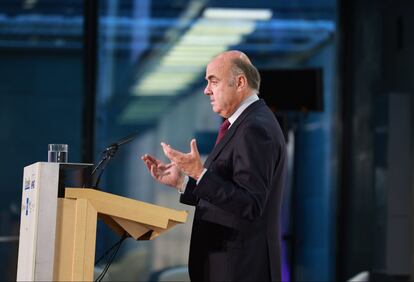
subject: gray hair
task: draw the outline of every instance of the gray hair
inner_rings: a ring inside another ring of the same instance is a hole
[[[233,79],[232,84],[235,82],[234,80],[237,75],[244,75],[250,88],[254,91],[254,94],[259,94],[260,82],[261,80],[260,75],[256,67],[248,61],[245,60],[241,58],[235,58],[231,60],[232,62],[231,70],[233,75]]]

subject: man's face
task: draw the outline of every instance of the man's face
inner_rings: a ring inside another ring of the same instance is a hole
[[[206,75],[207,85],[204,90],[204,94],[210,97],[211,106],[213,111],[223,117],[228,118],[237,108],[241,101],[239,101],[239,96],[237,92],[237,84],[232,75],[229,62],[224,60],[220,58],[216,58],[211,62],[208,65],[206,69]]]

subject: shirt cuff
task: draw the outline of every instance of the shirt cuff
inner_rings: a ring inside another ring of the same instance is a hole
[[[178,192],[181,194],[183,194],[185,192],[186,188],[187,185],[189,180],[189,176],[185,175],[184,178],[183,182],[181,186],[181,187],[178,188]]]
[[[187,185],[189,180],[189,176],[188,175],[184,175],[184,179],[183,182],[179,188],[178,191],[180,194],[184,194]],[[205,167],[200,175],[199,179],[197,180],[196,185],[198,185],[201,180],[201,179],[206,172],[207,170]]]
[[[196,185],[198,185],[204,175],[207,171],[207,170],[205,167],[201,174],[196,183]]]

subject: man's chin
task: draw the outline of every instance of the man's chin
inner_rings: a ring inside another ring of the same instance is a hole
[[[216,107],[213,105],[212,106],[212,111],[217,114],[223,117],[224,113],[221,109]]]

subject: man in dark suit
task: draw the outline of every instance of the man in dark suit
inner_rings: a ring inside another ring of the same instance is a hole
[[[227,51],[214,58],[208,65],[206,71],[207,85],[203,93],[209,96],[213,110],[225,119],[219,134],[218,141],[203,166],[194,138],[190,144],[190,153],[184,153],[174,150],[169,144],[161,143],[164,153],[172,162],[166,164],[146,154],[142,157],[153,177],[160,182],[178,189],[182,194],[180,199],[182,203],[196,206],[191,239],[189,262],[189,273],[192,281],[276,281],[281,280],[280,241],[280,216],[282,193],[285,179],[287,158],[284,138],[280,127],[273,114],[258,96],[260,81],[260,75],[246,55],[238,51]]]

